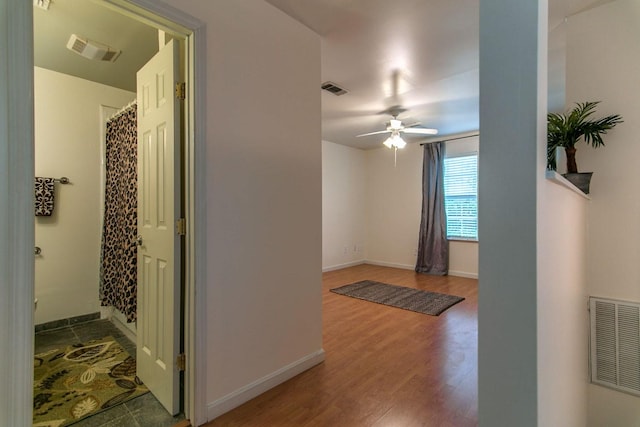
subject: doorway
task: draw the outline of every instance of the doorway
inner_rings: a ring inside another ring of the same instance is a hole
[[[193,394],[189,391],[194,384],[194,380],[189,378],[191,372],[187,371],[187,378],[188,384],[185,385],[185,407],[184,411],[192,413],[195,403],[189,400],[189,396]],[[195,314],[193,306],[190,306],[185,313],[177,313],[176,322],[179,324],[183,322],[188,325],[193,325],[193,321],[192,319]],[[193,291],[193,270],[185,272],[185,276],[187,279],[187,288],[183,291],[187,299]],[[193,109],[191,109],[191,114],[182,120],[182,122],[186,127],[182,130],[184,135],[192,135],[193,133],[190,126],[193,124]],[[78,174],[68,173],[72,175],[71,180],[72,187],[75,183],[76,188],[86,185],[86,181],[80,178]],[[188,173],[193,173],[193,159],[188,158],[190,150],[187,148],[187,155],[182,163],[185,164]],[[60,191],[59,198],[58,200],[60,208],[65,205],[69,205],[69,195],[65,194]],[[176,39],[181,37],[187,41],[187,45],[191,44],[193,47],[193,40],[188,40],[193,34],[181,34],[178,32],[174,32],[173,35]],[[188,339],[192,336],[192,330],[186,330],[184,334],[187,341],[186,348],[192,349],[194,345],[192,339]],[[193,220],[193,205],[185,207],[185,214],[189,220]],[[80,339],[81,335],[76,329],[79,327],[70,326],[70,330],[67,332],[72,332],[75,337],[76,338]],[[193,66],[193,59],[190,63],[185,59],[183,62],[184,68],[193,72],[192,68]],[[186,236],[185,239],[189,240],[193,238],[193,235],[188,224],[185,231]],[[187,183],[187,194],[184,199],[188,201],[193,199],[189,193],[189,190],[193,192],[193,187],[189,188]],[[42,254],[43,256],[47,256],[47,252],[50,254],[55,253],[55,249],[49,246],[49,250],[45,249]],[[85,169],[90,169],[95,172],[94,168],[81,161],[77,161],[77,163],[81,163]],[[52,3],[52,7],[58,6],[63,7],[64,3],[62,0],[59,2]],[[109,329],[109,327],[98,326],[98,322],[96,322],[93,329]],[[185,265],[192,266],[193,264],[193,258],[186,260]],[[193,361],[195,351],[190,351],[189,357]],[[150,22],[154,22],[147,14],[145,17],[145,21]],[[65,150],[71,158],[73,155],[73,150]],[[54,222],[47,224],[50,228],[56,225]],[[187,87],[192,87],[193,82],[187,82]],[[131,15],[135,15],[130,8],[127,12]],[[85,328],[88,332],[92,328],[88,326]],[[193,252],[192,252],[186,256],[193,257]],[[116,335],[118,334],[117,330],[111,335]],[[43,301],[40,301],[41,304],[39,308],[42,308]],[[166,31],[166,26],[162,28]],[[38,98],[36,93],[36,102]],[[36,123],[36,128],[38,127],[38,123]],[[36,138],[38,133],[36,129]],[[79,316],[71,316],[76,318]],[[192,145],[188,146],[192,148]],[[40,173],[36,171],[38,175]],[[184,317],[180,315],[183,314]]]

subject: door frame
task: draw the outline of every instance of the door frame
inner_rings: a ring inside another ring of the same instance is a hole
[[[33,6],[30,1],[0,3],[0,26],[7,29],[5,38],[0,38],[0,62],[7,65],[0,68],[0,91],[0,165],[6,172],[5,179],[0,179],[0,300],[1,323],[0,334],[6,350],[0,351],[0,374],[6,379],[0,386],[0,394],[8,397],[0,403],[0,425],[30,425],[32,421],[33,346],[34,254],[33,177],[34,173]],[[185,103],[185,147],[184,166],[186,228],[185,245],[185,294],[184,309],[186,368],[184,379],[184,413],[196,426],[206,422],[206,333],[199,328],[205,329],[206,285],[206,231],[205,127],[196,127],[195,123],[204,123],[206,99],[206,61],[195,58],[206,58],[206,36],[204,23],[172,6],[150,0],[101,0],[100,3],[185,39],[185,75],[187,86],[187,99]]]
[[[196,425],[206,422],[206,335],[198,330],[206,325],[205,311],[206,293],[206,234],[195,230],[206,230],[205,126],[197,127],[195,123],[204,123],[206,100],[205,96],[206,70],[206,61],[196,61],[196,58],[206,58],[205,42],[206,38],[204,23],[192,16],[172,6],[150,0],[102,0],[101,3],[133,18],[184,39],[185,43],[185,78],[187,86],[187,98],[184,104],[185,123],[184,136],[184,195],[186,226],[184,253],[185,264],[184,269],[185,294],[184,309],[184,345],[186,357],[186,368],[184,378],[184,414]]]

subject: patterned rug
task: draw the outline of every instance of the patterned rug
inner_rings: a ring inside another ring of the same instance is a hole
[[[34,386],[33,427],[60,427],[72,424],[80,420],[148,392],[148,390],[136,376],[136,361],[111,336],[105,338],[71,346],[63,350],[57,349],[35,355],[34,362]]]
[[[452,306],[464,300],[464,298],[456,296],[426,291],[382,283],[368,280],[358,282],[332,289],[331,292],[385,305],[430,315],[437,316]]]

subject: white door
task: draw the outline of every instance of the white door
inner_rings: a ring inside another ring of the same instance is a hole
[[[159,51],[137,74],[138,150],[138,245],[137,371],[140,378],[168,411],[175,415],[179,410],[179,372],[176,361],[179,352],[180,336],[180,237],[177,233],[175,225],[180,213],[180,153],[179,102],[176,98],[174,89],[178,78],[178,47],[172,40]]]

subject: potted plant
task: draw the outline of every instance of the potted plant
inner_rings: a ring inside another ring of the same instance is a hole
[[[589,193],[589,184],[592,172],[584,173],[578,173],[575,157],[576,150],[575,145],[583,138],[585,142],[595,148],[605,145],[601,136],[623,121],[620,115],[612,115],[599,119],[591,119],[596,107],[600,102],[592,102],[576,103],[577,106],[567,113],[563,114],[553,113],[548,113],[547,142],[547,169],[556,170],[556,149],[561,146],[565,149],[567,165],[567,173],[562,175],[587,194]]]

